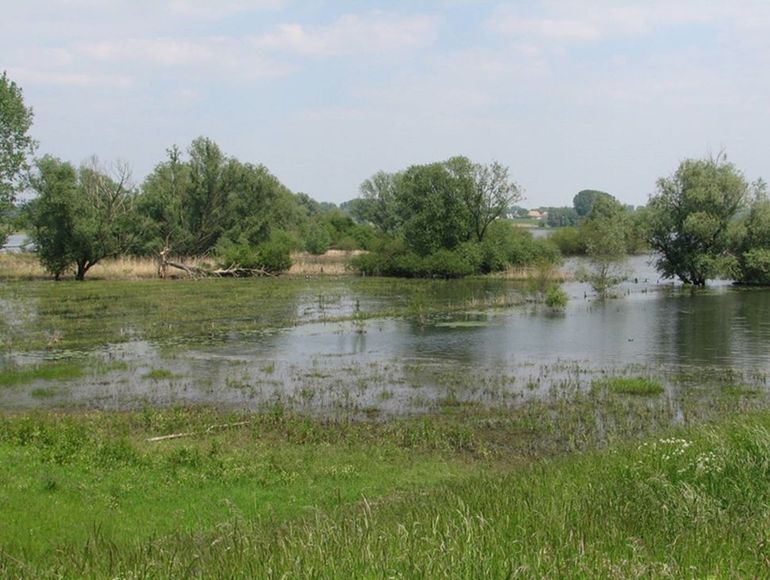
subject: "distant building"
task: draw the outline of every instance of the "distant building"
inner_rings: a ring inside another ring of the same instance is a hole
[[[542,220],[547,218],[549,212],[545,211],[541,212],[541,211],[534,209],[528,211],[527,216],[528,217],[533,219]]]

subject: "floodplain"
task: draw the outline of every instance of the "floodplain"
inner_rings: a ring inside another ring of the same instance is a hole
[[[717,284],[701,292],[662,283],[643,257],[635,257],[631,277],[610,300],[597,302],[583,284],[565,282],[570,301],[564,311],[548,308],[534,297],[531,283],[497,278],[437,281],[321,276],[251,280],[93,281],[78,284],[14,280],[0,282],[0,466],[0,512],[0,572],[26,577],[282,576],[430,576],[655,575],[764,575],[768,565],[762,548],[768,522],[763,478],[770,468],[767,374],[770,370],[770,293]],[[725,537],[724,521],[742,534]]]

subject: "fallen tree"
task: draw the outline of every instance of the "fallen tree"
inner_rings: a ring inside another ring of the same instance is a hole
[[[172,268],[183,271],[191,278],[222,277],[247,277],[268,276],[273,277],[277,275],[262,268],[245,268],[235,264],[231,265],[226,268],[220,268],[214,269],[172,261],[168,259],[168,249],[164,249],[159,255],[158,276],[164,280],[168,275],[168,269]]]

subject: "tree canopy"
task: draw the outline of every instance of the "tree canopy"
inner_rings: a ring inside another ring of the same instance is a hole
[[[39,196],[29,205],[29,220],[32,227],[31,236],[43,264],[57,279],[74,264],[76,271],[76,279],[83,280],[89,269],[104,258],[113,257],[126,253],[134,246],[140,234],[133,209],[135,194],[129,182],[130,172],[125,164],[117,164],[111,176],[94,160],[77,168],[50,155],[36,161],[36,171],[30,183]]]
[[[657,183],[657,192],[651,196],[648,207],[649,233],[649,244],[658,254],[657,267],[665,278],[679,278],[684,283],[702,286],[710,279],[729,272],[734,265],[732,251],[732,240],[729,226],[738,211],[746,205],[750,191],[750,187],[743,175],[732,163],[728,163],[724,154],[705,159],[688,159],[682,162],[672,176],[660,178]]]
[[[36,147],[36,143],[28,134],[33,122],[33,110],[24,104],[22,90],[4,72],[0,77],[0,247],[4,244],[8,234],[8,219],[17,193],[23,186],[23,176],[29,168],[29,161]]]
[[[573,207],[579,218],[583,218],[589,215],[594,204],[597,199],[616,199],[611,194],[598,190],[586,189],[579,192],[573,197]]]

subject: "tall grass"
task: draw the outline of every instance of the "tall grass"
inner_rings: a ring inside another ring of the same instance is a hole
[[[766,577],[770,572],[770,484],[770,414],[764,413],[635,443],[506,470],[436,482],[421,489],[372,498],[363,493],[353,505],[311,509],[306,515],[289,520],[232,516],[213,528],[175,532],[121,542],[99,528],[89,531],[86,542],[68,543],[34,557],[7,545],[0,546],[0,575],[36,577],[294,577],[417,578],[454,577]],[[194,455],[177,451],[173,456],[180,466],[189,465]],[[42,486],[56,497],[57,481],[50,481]]]
[[[151,257],[135,257],[125,256],[112,259],[106,259],[98,263],[89,271],[87,279],[125,280],[144,280],[158,278],[158,261]],[[292,266],[287,274],[302,276],[309,275],[336,275],[353,274],[348,265],[351,257],[361,253],[360,251],[329,250],[324,255],[316,256],[303,252],[292,254]],[[51,277],[40,264],[35,253],[10,253],[0,255],[0,279],[17,280],[44,279]],[[200,259],[185,259],[185,264],[193,266],[202,266],[207,261]],[[185,272],[169,268],[168,275],[180,278],[188,277]]]

